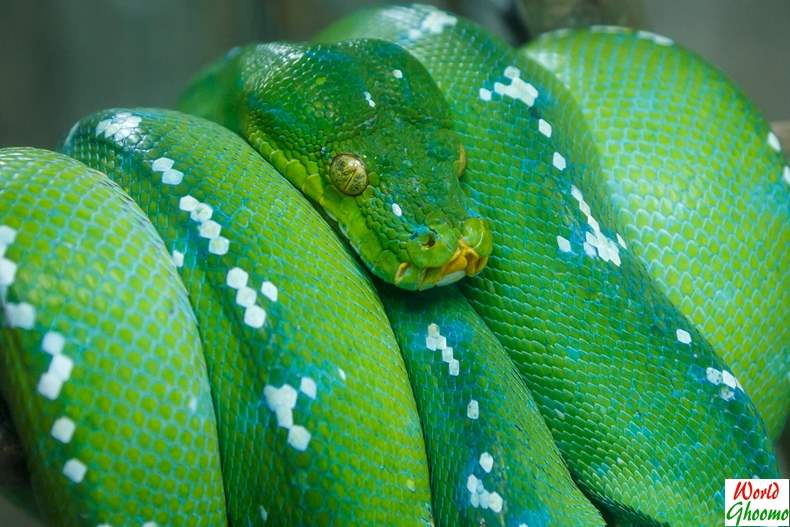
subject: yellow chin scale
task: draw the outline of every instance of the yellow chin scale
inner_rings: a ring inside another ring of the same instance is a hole
[[[481,257],[476,250],[468,245],[465,240],[461,239],[453,256],[441,267],[431,267],[421,270],[415,269],[411,263],[405,262],[400,264],[395,274],[393,282],[396,285],[401,285],[406,277],[416,272],[421,274],[416,281],[415,289],[422,290],[437,286],[443,286],[456,282],[466,276],[473,276],[479,273],[487,264],[488,256]]]

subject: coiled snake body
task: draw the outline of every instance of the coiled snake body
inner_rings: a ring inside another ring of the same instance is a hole
[[[433,8],[414,6],[363,11],[331,27],[312,45],[268,44],[235,49],[199,77],[186,93],[179,112],[150,109],[109,110],[86,117],[68,133],[61,154],[26,148],[0,150],[0,283],[3,305],[1,388],[25,453],[40,512],[57,525],[604,525],[715,525],[721,520],[725,477],[774,477],[778,471],[769,438],[777,435],[789,398],[788,314],[789,174],[767,125],[742,96],[715,71],[662,37],[613,27],[554,33],[517,52],[468,22]]]

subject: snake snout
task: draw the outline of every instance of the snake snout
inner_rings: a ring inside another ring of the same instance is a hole
[[[468,218],[462,223],[459,236],[458,230],[445,226],[427,230],[415,236],[408,250],[413,261],[401,263],[394,280],[395,284],[408,289],[423,289],[451,284],[467,276],[473,276],[479,273],[485,266],[491,253],[493,244],[491,232],[486,221],[479,218]]]

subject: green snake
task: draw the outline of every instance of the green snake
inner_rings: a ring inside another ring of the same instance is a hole
[[[554,32],[517,51],[456,15],[419,5],[361,11],[327,29],[311,44],[271,43],[234,49],[196,78],[176,111],[140,108],[104,110],[81,120],[68,132],[60,154],[31,148],[0,149],[0,295],[2,312],[0,389],[24,455],[39,514],[53,525],[509,525],[719,525],[725,478],[778,476],[771,440],[779,433],[790,401],[790,273],[790,172],[763,117],[719,72],[662,36],[613,27]]]

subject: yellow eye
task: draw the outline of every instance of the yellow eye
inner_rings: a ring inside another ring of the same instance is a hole
[[[454,166],[457,177],[460,178],[463,174],[466,167],[467,159],[465,150],[462,143],[459,147],[459,155],[457,159],[454,163]]]
[[[335,156],[331,163],[330,170],[330,180],[333,186],[345,194],[354,196],[362,193],[368,185],[368,176],[366,167],[363,161],[355,155],[346,153],[342,153]]]

